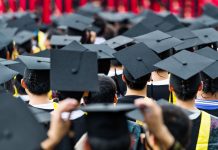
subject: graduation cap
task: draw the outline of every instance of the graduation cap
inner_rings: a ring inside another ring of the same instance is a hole
[[[0,118],[1,141],[0,144],[1,149],[7,150],[16,149],[31,150],[36,149],[40,149],[41,142],[47,138],[47,135],[45,130],[42,125],[40,125],[29,110],[26,105],[21,99],[17,99],[15,98],[10,94],[6,92],[4,92],[0,94],[0,113],[3,114]]]
[[[5,66],[11,65],[19,63],[19,62],[11,60],[3,59],[5,58],[0,58],[0,64],[4,65]]]
[[[101,44],[105,44],[107,45],[113,49],[118,50],[122,47],[126,45],[132,44],[134,43],[134,39],[124,36],[120,35],[121,36],[117,36],[106,41]]]
[[[98,16],[108,22],[115,23],[121,23],[126,21],[128,22],[131,18],[135,17],[135,14],[128,12],[129,13],[125,13],[109,12],[100,12],[98,15]]]
[[[51,89],[55,90],[64,91],[74,91],[78,92],[85,91],[98,91],[99,89],[98,85],[97,68],[97,54],[93,52],[82,51],[58,50],[52,50],[51,53],[51,69],[50,73],[51,81]]]
[[[206,29],[201,29],[192,31],[193,33],[199,37],[199,39],[203,41],[205,43],[203,44],[208,44],[213,43],[218,41],[218,33],[215,29],[211,28],[204,28]]]
[[[114,54],[115,58],[124,66],[133,77],[135,79],[137,79],[144,76],[149,73],[150,73],[157,69],[153,66],[153,65],[160,61],[160,58],[149,48],[144,44],[143,43],[139,43],[132,46],[126,48]]]
[[[203,10],[203,14],[205,14],[214,18],[218,19],[218,8],[214,5],[210,3],[208,3],[204,5]]]
[[[197,74],[213,63],[215,62],[215,61],[206,57],[199,55],[195,53],[190,52],[186,50],[184,50],[166,59],[161,61],[154,65],[155,66],[158,68],[165,70],[185,80],[186,80]]]
[[[9,68],[5,66],[0,63],[0,72],[1,70],[0,84],[2,84],[10,80],[18,74],[19,73],[11,69],[9,69]]]
[[[130,18],[130,22],[134,24],[138,24],[139,23],[144,19],[149,16],[155,17],[158,16],[157,14],[152,11],[148,9],[147,10],[143,10],[141,13],[136,16],[132,18]]]
[[[55,48],[61,48],[65,46],[70,44],[71,42],[75,41],[80,42],[81,36],[76,36],[60,35],[53,35],[51,38],[50,42],[52,47]]]
[[[108,46],[109,45],[101,44],[84,44],[83,46],[89,50],[93,52],[96,52],[98,55],[98,59],[113,59],[114,57],[113,55],[116,51]]]
[[[16,44],[21,45],[29,41],[31,41],[31,40],[34,36],[35,35],[31,32],[23,30],[24,31],[22,31],[15,35],[14,40]]]
[[[211,47],[206,47],[204,48],[203,48],[195,52],[198,54],[209,58],[215,60],[215,62],[209,66],[207,68],[202,71],[211,78],[214,79],[218,77],[218,52],[213,49],[209,48]]]
[[[170,35],[163,32],[156,30],[158,31],[154,31],[150,33],[140,36],[133,38],[137,41],[145,43],[147,46],[157,53],[161,53],[165,51],[169,50],[174,47],[184,42]]]
[[[134,109],[136,107],[132,104],[119,104],[115,106],[112,104],[91,104],[80,108],[82,110],[88,113],[88,115],[86,118],[86,122],[88,134],[89,139],[90,138],[97,138],[110,140],[126,136],[128,139],[129,135],[129,132],[127,123],[127,119],[125,115],[125,113]]]
[[[207,26],[202,23],[198,22],[194,22],[189,26],[188,27],[189,29],[194,30],[207,28]]]
[[[89,50],[78,42],[76,41],[74,41],[69,44],[62,48],[60,49],[63,50],[76,51],[85,51]]]
[[[18,59],[24,64],[25,64],[26,68],[30,70],[49,70],[50,68],[50,58],[37,57],[31,56],[25,56],[21,55],[17,57],[19,58]]]
[[[92,17],[97,14],[101,12],[102,12],[102,7],[95,6],[95,5],[91,3],[87,3],[87,4],[83,6],[78,8],[76,12],[81,15],[89,17]]]
[[[15,28],[4,28],[0,29],[0,33],[4,34],[5,36],[11,39],[13,39],[14,36],[18,30],[18,29],[14,27]]]
[[[192,33],[190,29],[186,28],[182,28],[180,29],[179,29],[168,32],[166,33],[168,34],[179,39],[183,41],[184,42],[174,47],[175,50],[177,51],[190,48],[201,45],[204,42],[202,41],[193,33]]]
[[[42,51],[41,51],[32,55],[32,56],[41,57],[50,58],[50,50],[44,50]]]
[[[87,17],[77,14],[73,14],[69,15],[66,15],[62,17],[58,20],[58,25],[60,25],[68,27],[69,31],[71,35],[79,35],[85,30],[89,27],[93,25],[92,24],[94,21],[94,19]]]
[[[7,36],[4,34],[0,32],[0,51],[4,49],[5,47],[7,51],[8,49],[7,48],[12,42],[12,38],[11,38],[8,36]]]
[[[28,14],[25,15],[19,18],[13,20],[9,20],[8,23],[7,27],[14,27],[18,28],[19,31],[25,30],[32,31],[32,32],[37,30],[38,28],[34,19]]]
[[[195,19],[195,23],[200,23],[207,27],[214,27],[218,26],[218,20],[215,19],[207,15],[203,15]]]

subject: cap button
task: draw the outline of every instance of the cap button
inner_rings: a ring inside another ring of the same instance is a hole
[[[189,63],[186,62],[182,62],[182,65],[185,66]]]
[[[161,42],[161,40],[156,40],[157,43]]]
[[[78,72],[76,68],[74,68],[71,70],[72,74],[76,74]]]
[[[137,57],[136,59],[137,61],[141,61],[144,60],[140,57]]]
[[[98,50],[98,52],[102,52],[102,50]]]
[[[205,38],[209,37],[207,36],[209,35],[204,35]]]
[[[7,129],[2,132],[4,133],[2,133],[4,138],[6,139],[10,139],[12,137],[12,133],[8,130]]]
[[[115,40],[114,42],[113,40],[112,44],[116,44]]]
[[[67,39],[64,39],[64,41],[67,41]]]

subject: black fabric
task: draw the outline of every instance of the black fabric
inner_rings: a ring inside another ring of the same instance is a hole
[[[198,138],[199,131],[200,127],[201,119],[201,114],[200,116],[193,120],[192,121],[192,130],[191,134],[190,143],[187,149],[188,150],[195,150],[196,148],[196,146]]]
[[[218,117],[218,109],[211,110],[201,109],[199,109],[206,112],[214,116]]]
[[[145,98],[143,96],[131,95],[126,95],[128,96],[124,96],[118,99],[118,103],[125,103],[134,104],[134,100],[138,99],[139,98]]]
[[[117,92],[118,98],[120,96],[124,96],[126,92],[127,88],[125,83],[123,82],[122,78],[122,74],[120,75],[118,75],[111,77],[115,82],[117,87]]]
[[[151,85],[147,85],[147,95],[148,97],[153,99],[155,100],[164,99],[168,100],[170,95],[169,88],[169,86],[167,85],[153,85],[153,96],[152,93],[152,87]]]

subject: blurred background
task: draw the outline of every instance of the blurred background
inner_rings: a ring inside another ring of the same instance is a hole
[[[87,3],[92,2],[97,6],[103,7],[103,9],[108,10],[122,12],[126,12],[130,11],[137,14],[141,12],[146,9],[150,9],[156,12],[164,12],[169,11],[172,13],[181,17],[188,18],[196,17],[201,15],[203,6],[207,3],[211,3],[218,7],[218,0],[0,0],[0,10],[1,16],[6,13],[8,14],[12,13],[20,12],[20,13],[29,11],[38,14],[38,16],[42,17],[43,22],[47,24],[51,23],[51,17],[52,15],[56,16],[60,16],[65,13],[70,13],[74,12],[77,8],[87,4]]]

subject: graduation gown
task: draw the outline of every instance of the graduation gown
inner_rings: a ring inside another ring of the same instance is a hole
[[[196,99],[195,102],[197,108],[206,112],[217,117],[218,117],[218,100],[204,100]]]
[[[121,97],[118,99],[118,103],[130,104],[134,104],[134,102],[135,100],[141,98],[145,98],[143,96],[133,95],[129,95]]]
[[[192,126],[191,139],[189,147],[186,149],[195,150],[201,150],[201,149],[205,150],[214,149],[218,149],[218,139],[217,135],[218,129],[218,118],[215,117],[203,111],[193,112],[189,111],[189,117],[192,121]]]

